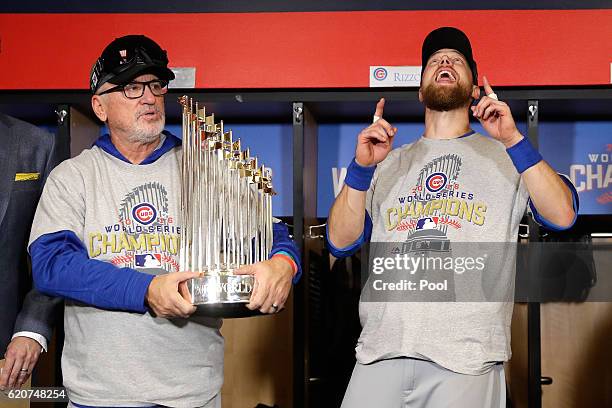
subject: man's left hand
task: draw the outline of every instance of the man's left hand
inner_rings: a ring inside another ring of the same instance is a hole
[[[473,116],[477,118],[490,136],[500,141],[508,148],[519,142],[523,137],[518,130],[509,107],[505,102],[500,101],[488,95],[495,95],[486,77],[483,77],[483,84],[485,96],[482,97],[476,106],[471,107]]]
[[[36,341],[30,338],[20,336],[13,339],[8,346],[5,355],[5,363],[0,376],[0,390],[15,388],[20,388],[29,378],[36,364],[41,353],[41,345]]]
[[[289,262],[281,257],[272,257],[271,259],[254,264],[244,266],[234,272],[236,274],[250,274],[255,276],[255,283],[248,308],[252,310],[258,309],[263,313],[275,313],[283,308],[292,287],[293,269]]]

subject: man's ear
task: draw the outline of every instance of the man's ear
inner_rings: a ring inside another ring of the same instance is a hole
[[[107,118],[107,115],[106,110],[104,104],[100,95],[93,95],[91,100],[92,108],[95,114],[101,122],[106,122]]]
[[[423,102],[423,98],[421,88],[419,88],[418,93],[418,98],[421,103]]]
[[[480,88],[476,85],[474,85],[472,91],[472,98],[475,100],[479,99],[480,95]]]

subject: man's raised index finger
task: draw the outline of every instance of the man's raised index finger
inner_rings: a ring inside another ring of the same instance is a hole
[[[488,95],[494,92],[486,76],[483,76],[483,86],[485,94],[486,95]]]
[[[375,122],[381,118],[382,118],[384,109],[385,99],[383,98],[381,98],[378,102],[376,106],[376,110],[375,110],[373,122]]]

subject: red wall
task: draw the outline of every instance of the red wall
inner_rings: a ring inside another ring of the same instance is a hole
[[[150,36],[168,50],[171,66],[193,66],[197,68],[196,86],[200,88],[297,88],[320,87],[369,87],[369,65],[420,65],[420,49],[424,35],[437,26],[452,25],[463,29],[471,39],[480,74],[485,74],[493,84],[506,86],[610,84],[612,55],[612,10],[522,10],[518,11],[407,11],[284,13],[182,14],[0,14],[0,89],[86,89],[91,66],[105,45],[115,37],[131,33],[140,33]]]

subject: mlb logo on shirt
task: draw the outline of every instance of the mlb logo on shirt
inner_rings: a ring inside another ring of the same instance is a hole
[[[161,262],[161,254],[155,253],[147,253],[143,254],[135,254],[135,266],[142,268],[158,268],[162,267]]]
[[[439,217],[426,217],[426,218],[419,219],[417,223],[416,230],[422,230],[435,229],[437,226]]]

